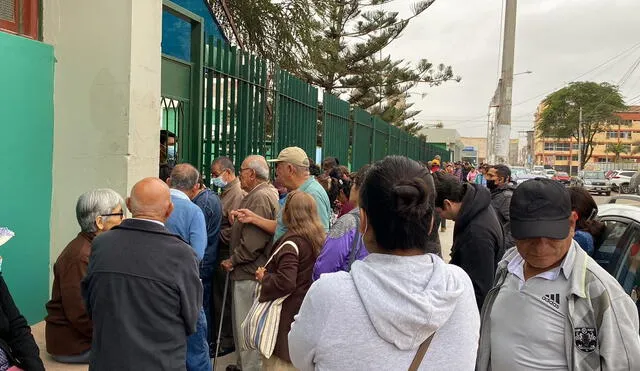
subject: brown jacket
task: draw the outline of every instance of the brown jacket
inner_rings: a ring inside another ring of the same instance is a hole
[[[234,268],[231,274],[231,278],[236,281],[241,280],[255,280],[255,273],[258,267],[264,265],[271,250],[271,242],[273,235],[266,232],[253,224],[244,224],[239,222],[235,222],[232,227],[231,250],[231,258]],[[245,208],[266,219],[275,220],[277,216],[279,206],[277,190],[271,185],[267,183],[262,183],[257,186],[249,193],[245,197],[240,204],[240,208]]]
[[[240,208],[240,204],[246,195],[247,194],[241,187],[239,179],[237,178],[227,185],[224,189],[221,195],[222,211],[223,212],[220,229],[220,239],[223,245],[229,246],[231,240],[232,228],[231,224],[229,222],[229,216],[230,212]]]
[[[91,249],[91,243],[96,235],[82,232],[67,245],[58,258],[53,268],[54,278],[51,300],[45,305],[48,313],[45,319],[46,323],[46,347],[49,354],[61,356],[77,355],[85,352],[91,348],[93,325],[87,313],[81,293],[81,281],[86,275]]]
[[[284,360],[291,362],[289,354],[288,335],[295,316],[299,311],[304,298],[312,283],[312,273],[317,255],[309,241],[288,231],[284,236],[274,243],[274,250],[287,240],[294,242],[298,247],[298,256],[292,246],[284,246],[266,267],[267,271],[263,278],[259,301],[261,302],[273,300],[291,294],[283,303],[275,347],[274,354]]]

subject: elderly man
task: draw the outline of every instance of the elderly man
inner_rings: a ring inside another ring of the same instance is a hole
[[[87,275],[82,283],[83,296],[94,327],[91,351],[90,369],[95,371],[128,370],[186,370],[185,363],[187,336],[195,332],[198,315],[202,306],[202,286],[199,279],[198,264],[194,252],[186,243],[166,229],[164,224],[173,210],[169,189],[159,178],[146,178],[134,185],[126,204],[134,217],[124,221],[109,232],[96,237],[93,242]]]
[[[517,246],[508,251],[499,265],[494,286],[487,296],[481,317],[481,337],[476,370],[586,370],[640,370],[640,343],[638,314],[633,302],[616,280],[585,253],[573,239],[577,215],[572,211],[569,192],[560,183],[547,179],[534,179],[523,183],[514,192],[510,206],[511,230]]]
[[[315,199],[319,216],[324,226],[325,231],[329,231],[329,223],[331,212],[331,206],[327,193],[320,183],[313,177],[309,175],[309,160],[305,151],[298,147],[289,147],[282,150],[277,158],[268,162],[276,162],[276,173],[278,181],[287,188],[289,192],[297,190],[310,194]],[[237,214],[240,221],[244,223],[251,223],[255,224],[265,231],[274,234],[274,241],[286,233],[287,229],[282,222],[282,210],[279,211],[277,221],[267,219],[259,216],[247,209],[240,209]]]
[[[212,301],[213,283],[217,265],[217,256],[219,241],[219,235],[222,216],[222,208],[220,199],[216,193],[204,186],[202,180],[202,176],[199,179],[199,187],[192,200],[202,211],[204,215],[207,233],[207,245],[205,251],[204,257],[200,265],[200,276],[202,280],[204,291],[203,305],[208,325],[207,338],[209,344],[210,352],[215,348],[213,341],[216,331],[213,325],[213,319],[217,314],[213,311]]]
[[[252,224],[246,224],[239,222],[234,222],[232,229],[232,238],[231,242],[232,250],[230,258],[222,262],[223,268],[231,273],[231,277],[233,281],[233,323],[234,337],[236,341],[237,366],[244,371],[260,370],[261,358],[259,352],[254,350],[241,350],[243,342],[241,325],[251,308],[257,283],[255,276],[256,269],[265,264],[270,253],[272,234],[265,231]],[[275,220],[279,207],[277,190],[269,182],[269,169],[264,157],[255,155],[246,157],[242,164],[239,177],[242,188],[248,193],[241,203],[239,207],[250,210],[264,219]]]
[[[220,230],[220,238],[217,255],[212,297],[213,307],[215,313],[213,327],[218,332],[220,321],[222,321],[222,330],[220,338],[220,350],[218,356],[222,356],[234,351],[234,340],[232,324],[231,306],[230,304],[231,300],[229,292],[225,293],[226,272],[219,263],[230,258],[231,228],[231,224],[229,218],[231,211],[238,209],[243,198],[245,197],[246,193],[241,187],[240,180],[236,177],[234,164],[229,158],[224,156],[216,159],[212,162],[211,168],[211,172],[213,184],[221,189],[222,216]],[[225,307],[222,306],[223,300],[226,294],[227,298]]]
[[[207,234],[205,220],[202,210],[190,200],[198,193],[200,187],[199,180],[200,174],[191,164],[179,164],[174,167],[168,182],[171,187],[171,200],[175,207],[166,224],[168,230],[179,236],[192,247],[199,261],[203,259],[207,241]],[[205,312],[202,308],[198,319],[197,332],[188,338],[186,363],[188,371],[211,371],[211,364],[209,346],[207,339],[207,325]]]
[[[91,252],[91,244],[94,238],[120,224],[124,217],[125,203],[121,196],[112,189],[97,189],[82,194],[79,198],[76,205],[76,217],[82,231],[67,245],[58,258],[53,268],[54,277],[51,300],[46,305],[48,315],[45,319],[46,323],[46,342],[47,350],[56,361],[63,363],[89,363],[93,328],[82,298],[81,283],[86,274]]]

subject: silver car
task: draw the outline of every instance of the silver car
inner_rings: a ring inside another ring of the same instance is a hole
[[[606,179],[604,171],[581,171],[578,176],[572,179],[572,185],[580,186],[584,188],[591,193],[606,194],[608,197],[611,193],[611,185],[610,181]]]

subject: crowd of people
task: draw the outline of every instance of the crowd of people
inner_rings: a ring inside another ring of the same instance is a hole
[[[598,208],[589,194],[548,179],[532,179],[514,188],[507,165],[442,164],[439,157],[425,164],[392,155],[352,173],[333,156],[316,166],[302,149],[290,146],[269,162],[259,154],[246,157],[239,166],[226,157],[216,158],[210,166],[212,182],[218,192],[204,184],[202,174],[190,164],[169,164],[167,155],[159,178],[146,178],[135,184],[126,200],[111,189],[96,189],[81,195],[75,208],[80,231],[56,260],[51,300],[46,304],[46,347],[53,360],[64,363],[89,363],[91,370],[212,370],[212,359],[235,351],[236,362],[226,370],[419,370],[640,370],[640,327],[636,306],[617,281],[590,257],[605,227],[594,219]],[[33,338],[0,279],[3,296],[2,309],[11,308],[9,323],[22,330],[0,331],[0,371],[10,366],[29,371],[43,369]],[[260,339],[246,338],[249,317],[256,315],[257,303],[275,303],[277,320],[265,322],[259,333],[275,340],[267,352]],[[450,264],[442,259],[439,232],[447,219],[455,222]],[[170,136],[166,137],[160,149],[169,147]],[[274,179],[268,163],[276,167]]]

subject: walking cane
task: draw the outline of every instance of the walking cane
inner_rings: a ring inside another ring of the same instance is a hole
[[[222,305],[219,322],[219,327],[216,342],[216,348],[214,356],[213,365],[213,369],[215,370],[216,361],[217,359],[220,346],[220,341],[223,324],[225,306],[228,292],[229,276],[230,272],[227,271],[226,273],[224,289]]]

